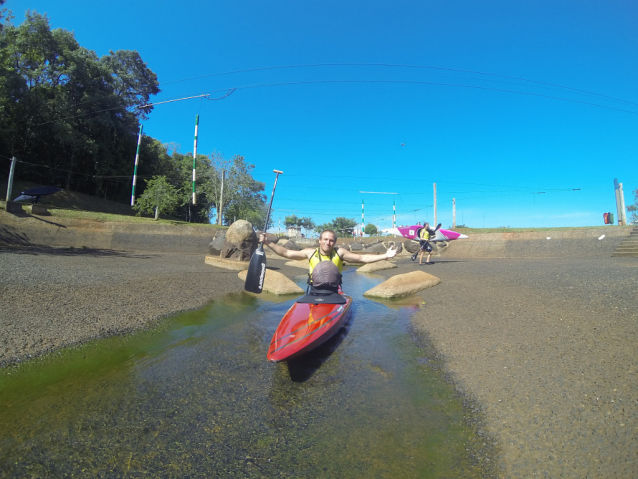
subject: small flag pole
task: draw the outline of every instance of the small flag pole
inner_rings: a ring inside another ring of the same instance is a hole
[[[139,162],[139,157],[140,147],[143,130],[143,125],[140,125],[140,128],[138,138],[136,155],[135,159],[134,174],[133,176],[132,187],[131,206],[134,206],[135,198],[135,190],[136,186],[137,170]]]
[[[197,153],[198,131],[199,115],[196,115],[195,131],[194,140],[193,163],[192,187],[192,204],[195,205],[196,203],[196,190],[195,192],[196,184],[196,161]]]

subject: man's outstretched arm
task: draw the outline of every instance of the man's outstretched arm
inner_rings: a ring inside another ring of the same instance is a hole
[[[300,250],[302,251],[289,250],[278,245],[268,241],[267,237],[263,232],[260,235],[259,241],[270,248],[274,252],[278,255],[288,259],[299,260],[304,259],[308,259],[308,249]]]
[[[350,252],[344,249],[340,249],[339,252],[340,255],[344,261],[349,261],[355,263],[372,263],[388,259],[394,257],[398,251],[392,247],[386,251],[386,253],[375,255],[368,254],[362,255]]]

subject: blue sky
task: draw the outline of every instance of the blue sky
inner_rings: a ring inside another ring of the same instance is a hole
[[[255,166],[254,178],[265,182],[268,196],[274,181],[273,169],[282,170],[273,204],[275,225],[287,215],[309,216],[319,225],[341,215],[361,221],[361,201],[365,201],[365,221],[390,228],[395,200],[398,225],[433,220],[433,183],[437,188],[437,218],[446,228],[452,224],[452,200],[456,201],[457,223],[473,227],[527,227],[603,225],[603,212],[616,212],[613,178],[623,183],[626,204],[631,204],[638,180],[638,3],[627,1],[400,1],[195,1],[184,3],[153,0],[94,2],[79,1],[8,0],[5,5],[20,24],[28,8],[48,15],[53,27],[72,30],[80,44],[101,56],[117,49],[137,50],[160,80],[162,92],[153,100],[158,101],[208,93],[215,99],[234,87],[234,93],[219,101],[195,99],[156,106],[143,131],[163,142],[178,143],[182,153],[192,152],[195,116],[200,115],[198,154],[217,150],[229,158],[238,153]],[[394,195],[364,193],[360,191],[398,193]]]

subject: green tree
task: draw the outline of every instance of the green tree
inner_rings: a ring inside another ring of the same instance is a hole
[[[243,219],[250,222],[259,229],[263,228],[268,207],[264,191],[265,183],[254,180],[252,176],[253,165],[246,162],[243,156],[237,154],[230,160],[225,159],[221,154],[215,152],[209,157],[211,169],[201,177],[205,184],[205,190],[210,203],[210,217],[216,216],[218,223],[230,224],[235,219]],[[224,174],[223,199],[221,191],[222,170]],[[273,209],[268,227],[272,225]],[[223,212],[219,209],[223,205]]]
[[[364,229],[364,233],[370,236],[376,235],[378,230],[377,231],[377,227],[373,224],[370,223],[366,225]]]
[[[323,223],[325,224],[317,225],[314,229],[314,233],[315,231],[318,235],[319,234],[325,230],[328,229],[332,229],[332,224],[330,223]]]
[[[285,217],[285,221],[284,222],[286,227],[290,227],[301,226],[298,224],[300,219],[295,214],[288,216]]]
[[[111,53],[101,59],[93,52],[79,45],[72,32],[62,29],[52,30],[47,17],[34,12],[28,12],[23,23],[17,27],[7,22],[0,32],[0,150],[6,155],[29,160],[34,166],[22,165],[16,176],[39,182],[57,184],[89,194],[106,194],[107,190],[116,199],[125,199],[130,193],[130,184],[114,177],[131,174],[130,162],[135,154],[139,118],[144,118],[150,110],[138,108],[148,103],[150,96],[159,92],[156,76],[141,60],[137,52],[124,51]]]
[[[302,217],[304,218],[300,218],[298,225],[307,230],[313,230],[316,226],[313,220],[309,217]]]
[[[339,236],[351,236],[357,223],[354,219],[350,219],[343,217],[336,217],[332,222],[320,225],[315,228],[315,232],[320,233],[326,229],[331,229],[335,231]]]
[[[167,169],[167,175],[170,175],[173,184],[177,185],[180,192],[180,203],[176,214],[182,217],[189,222],[208,222],[210,209],[213,207],[210,196],[213,191],[208,184],[213,168],[207,155],[198,155],[196,163],[197,172],[196,175],[196,205],[192,203],[192,191],[193,153],[182,154],[174,151],[170,158],[170,174]],[[168,144],[162,147],[168,149]]]
[[[147,181],[144,193],[137,199],[133,208],[139,212],[155,212],[155,221],[159,218],[160,212],[172,213],[179,204],[179,193],[177,189],[168,183],[167,179],[163,176],[159,176]]]

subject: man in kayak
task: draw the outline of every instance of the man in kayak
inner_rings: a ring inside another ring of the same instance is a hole
[[[293,260],[300,260],[307,259],[309,262],[309,274],[314,288],[321,288],[322,286],[317,279],[317,270],[322,268],[330,263],[334,264],[338,270],[339,276],[342,271],[343,261],[348,261],[354,263],[373,263],[394,257],[397,253],[396,249],[391,248],[382,254],[367,254],[363,255],[354,253],[342,248],[335,249],[335,245],[337,240],[337,234],[332,230],[328,229],[321,232],[318,248],[306,248],[300,251],[290,250],[269,242],[266,234],[262,232],[260,236],[259,241],[266,245],[275,253],[285,258]],[[333,281],[325,281],[326,285],[326,289],[334,289]],[[316,267],[323,262],[324,264],[319,268]],[[329,277],[329,273],[325,272],[325,277]]]

